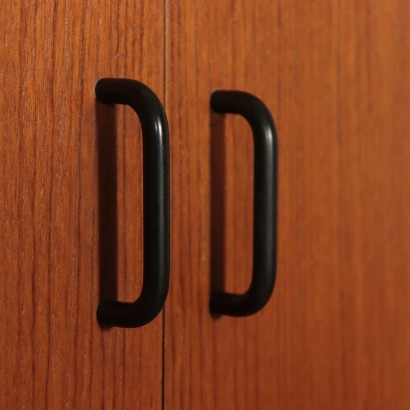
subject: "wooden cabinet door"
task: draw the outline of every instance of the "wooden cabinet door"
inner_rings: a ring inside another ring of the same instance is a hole
[[[165,312],[165,408],[170,409],[349,409],[408,409],[410,405],[410,233],[410,178],[409,101],[410,94],[409,5],[403,0],[345,2],[248,0],[228,1],[168,1],[166,33],[166,105],[172,137],[172,233],[171,288]],[[252,92],[267,104],[276,120],[279,138],[279,231],[277,284],[271,301],[259,314],[247,318],[211,317],[208,307],[212,277],[219,266],[224,268],[225,290],[243,292],[249,284],[252,262],[252,217],[253,145],[250,131],[244,120],[235,116],[218,117],[210,114],[209,97],[214,89],[231,89]]]
[[[410,95],[408,6],[401,0],[344,2],[243,0],[233,1],[188,1],[30,2],[5,1],[0,10],[0,125],[0,193],[1,258],[0,305],[0,408],[8,408],[301,409],[408,409],[410,402],[410,328],[407,324],[410,311],[410,195],[410,156],[408,107]],[[94,317],[100,299],[112,295],[121,300],[135,300],[141,287],[142,249],[142,160],[139,121],[129,108],[96,106],[93,87],[100,77],[128,77],[144,82],[165,102],[171,134],[171,287],[165,310],[155,321],[140,329],[101,328]],[[224,279],[226,291],[243,292],[249,284],[252,264],[252,227],[253,145],[249,126],[238,116],[216,116],[209,111],[209,96],[214,89],[233,89],[251,92],[266,102],[276,120],[279,137],[279,228],[277,284],[271,302],[258,314],[247,318],[211,317],[208,306],[212,281]]]
[[[158,1],[24,1],[2,1],[0,12],[0,159],[0,223],[1,229],[0,252],[1,267],[0,296],[0,408],[77,409],[99,408],[158,409],[162,403],[162,316],[141,329],[100,328],[95,317],[100,295],[109,289],[106,281],[100,281],[100,267],[114,283],[117,278],[118,300],[134,300],[138,296],[141,278],[142,256],[142,219],[141,138],[138,119],[131,109],[95,107],[94,85],[100,77],[125,77],[140,80],[152,88],[162,101],[164,96],[164,1]]]

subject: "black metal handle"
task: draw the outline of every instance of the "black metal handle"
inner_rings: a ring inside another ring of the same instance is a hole
[[[160,312],[165,302],[169,286],[169,258],[170,246],[169,213],[170,202],[169,189],[169,143],[167,119],[161,103],[155,94],[148,87],[141,83],[133,80],[105,78],[98,81],[95,88],[95,93],[99,102],[106,104],[121,104],[131,106],[137,114],[141,123],[143,143],[143,173],[144,261],[143,284],[140,296],[134,303],[130,303],[115,301],[104,301],[100,303],[97,312],[97,317],[100,324],[122,327],[136,327],[144,325],[153,320]]]
[[[220,114],[230,113],[241,115],[247,120],[251,127],[254,139],[254,221],[253,244],[253,273],[250,288],[243,294],[234,294],[216,291],[212,291],[210,302],[211,313],[235,316],[246,316],[256,313],[264,307],[270,298],[274,288],[276,273],[277,219],[277,136],[274,121],[268,109],[264,103],[251,94],[237,91],[215,91],[211,96],[210,104],[213,111]]]

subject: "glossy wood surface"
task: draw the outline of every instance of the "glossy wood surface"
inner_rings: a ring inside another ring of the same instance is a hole
[[[247,0],[227,1],[167,2],[166,51],[166,106],[172,138],[172,281],[165,317],[165,407],[169,409],[373,409],[408,409],[410,405],[410,256],[410,145],[408,135],[410,126],[409,5],[401,0],[343,2]],[[225,289],[242,292],[249,283],[252,260],[252,192],[253,146],[250,130],[242,118],[211,116],[208,100],[213,89],[236,89],[254,93],[269,106],[277,123],[279,139],[279,236],[277,285],[271,302],[260,314],[247,318],[212,318],[207,308],[212,277],[225,271]]]
[[[124,408],[159,409],[162,403],[162,316],[142,329],[101,329],[95,318],[100,293],[107,297],[116,293],[119,300],[135,300],[139,292],[142,262],[142,219],[141,138],[138,119],[131,109],[96,107],[94,86],[98,78],[109,76],[135,78],[150,86],[162,101],[164,86],[164,6],[162,1],[112,1],[106,2],[4,1],[0,9],[0,159],[0,222],[1,230],[0,251],[1,267],[0,296],[0,409],[45,408],[53,409]]]
[[[234,2],[196,1],[23,2],[6,0],[0,9],[0,161],[0,257],[2,261],[0,288],[0,409],[43,408],[298,409],[405,409],[410,405],[410,255],[410,146],[408,136],[410,91],[409,6],[402,0],[349,2],[239,0]],[[100,329],[94,314],[100,297],[132,301],[139,295],[142,261],[142,216],[141,142],[137,117],[130,109],[96,106],[93,89],[97,79],[106,76],[135,78],[151,87],[165,104],[170,124],[171,168],[171,289],[163,316],[141,329]],[[272,300],[262,312],[249,318],[211,318],[208,306],[211,285],[224,280],[226,290],[240,292],[248,286],[252,261],[252,225],[253,145],[250,131],[243,118],[212,116],[209,107],[209,94],[216,88],[244,90],[255,94],[268,104],[277,123],[280,151],[278,280]]]

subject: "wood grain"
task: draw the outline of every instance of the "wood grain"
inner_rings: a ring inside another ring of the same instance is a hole
[[[38,408],[60,409],[115,408],[160,408],[162,404],[162,316],[142,329],[100,329],[95,316],[100,294],[99,261],[108,259],[100,252],[99,217],[99,169],[106,167],[118,175],[112,175],[116,182],[118,220],[114,227],[118,237],[118,252],[112,266],[117,268],[118,299],[133,300],[137,298],[140,285],[142,260],[141,225],[141,139],[138,119],[130,109],[96,110],[94,86],[98,78],[109,76],[135,78],[149,85],[162,100],[164,93],[164,5],[162,1],[107,1],[29,2],[20,0],[3,2],[0,12],[0,121],[2,133],[0,140],[0,186],[1,194],[0,217],[1,234],[0,247],[1,271],[0,294],[0,409]],[[114,153],[107,158],[116,161],[117,167],[99,162],[99,146]],[[104,124],[117,134],[104,141]],[[109,209],[103,216],[113,220]],[[116,193],[108,188],[104,192]]]
[[[398,0],[344,2],[243,0],[222,2],[210,1],[167,1],[166,109],[170,123],[172,160],[172,278],[165,319],[165,404],[167,409],[409,409],[410,402],[410,328],[407,323],[410,312],[410,146],[408,137],[410,90],[408,3]],[[268,104],[277,122],[279,138],[279,209],[278,282],[271,302],[259,315],[242,319],[224,317],[214,320],[208,311],[212,266],[224,265],[226,290],[243,291],[250,280],[252,211],[252,138],[246,122],[236,117],[210,118],[209,95],[215,89],[241,89],[255,94]],[[225,223],[222,238],[212,238],[216,221]]]

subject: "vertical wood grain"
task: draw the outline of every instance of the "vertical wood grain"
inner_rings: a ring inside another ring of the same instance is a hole
[[[410,173],[409,114],[410,91],[408,3],[398,0],[344,2],[243,0],[241,1],[167,1],[166,107],[170,123],[172,160],[172,279],[165,320],[165,403],[167,409],[408,409],[410,400],[410,328],[407,323],[410,312]],[[242,292],[250,281],[252,212],[252,138],[246,122],[236,117],[216,118],[210,116],[209,97],[213,89],[237,89],[254,93],[269,106],[277,123],[279,139],[279,235],[277,284],[272,300],[262,312],[250,318],[212,318],[208,311],[213,247],[224,241],[224,261],[226,290]],[[226,225],[221,238],[211,238],[211,210],[222,208],[216,220]],[[211,202],[212,192],[224,196],[224,204]]]
[[[1,201],[0,210],[1,239],[0,244],[1,273],[0,290],[0,409],[26,408],[75,409],[98,408],[160,408],[162,404],[162,316],[142,329],[100,329],[95,316],[99,298],[99,245],[98,144],[107,142],[98,140],[94,86],[99,78],[108,76],[133,78],[148,84],[163,100],[164,80],[164,6],[162,1],[51,1],[31,2],[21,1],[3,1],[0,13],[0,152],[1,159],[0,178]],[[118,249],[118,299],[133,300],[138,296],[142,267],[141,138],[138,119],[131,109],[117,108],[115,114],[117,144],[111,147],[117,157]]]

